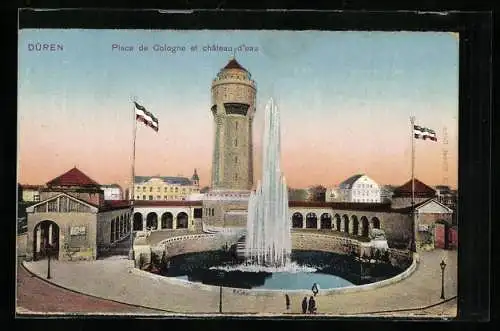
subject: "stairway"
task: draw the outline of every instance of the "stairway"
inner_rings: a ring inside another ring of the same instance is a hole
[[[243,236],[237,241],[236,246],[236,255],[240,258],[244,258],[245,256],[246,238],[246,236]]]

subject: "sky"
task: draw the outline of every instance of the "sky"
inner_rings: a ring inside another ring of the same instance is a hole
[[[415,116],[416,124],[436,130],[438,142],[415,140],[415,177],[429,185],[448,184],[457,188],[458,148],[458,37],[448,32],[367,32],[298,31],[130,30],[27,29],[19,31],[18,100],[18,181],[23,184],[43,184],[75,166],[98,182],[104,184],[116,183],[124,187],[131,186],[134,118],[132,99],[136,100],[159,119],[159,132],[137,122],[135,175],[191,176],[196,167],[202,186],[210,185],[214,129],[211,111],[211,81],[234,54],[238,62],[250,72],[257,85],[257,108],[254,123],[255,183],[260,178],[261,142],[265,105],[271,96],[277,104],[281,114],[281,166],[289,186],[299,189],[314,185],[334,186],[356,173],[364,173],[380,184],[401,185],[411,178],[411,135],[410,116]],[[35,47],[43,44],[55,44],[53,50]],[[442,151],[448,151],[445,162]]]

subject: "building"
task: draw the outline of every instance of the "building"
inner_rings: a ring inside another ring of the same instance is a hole
[[[391,185],[381,185],[380,191],[381,201],[383,203],[389,203],[392,201],[392,197],[394,193],[395,187]]]
[[[334,187],[332,188],[328,188],[325,193],[325,202],[341,202],[342,200],[342,199],[339,188],[338,187]]]
[[[392,198],[392,205],[397,208],[410,207],[412,204],[412,180],[410,179],[409,181],[395,189]],[[414,202],[415,205],[419,203],[436,197],[436,191],[431,187],[425,184],[419,180],[415,178],[414,181],[414,186],[413,190]]]
[[[122,189],[119,185],[115,184],[109,184],[105,185],[102,185],[101,188],[103,190],[104,194],[104,200],[122,200],[123,198],[123,193]]]
[[[380,187],[375,181],[364,174],[359,174],[352,176],[339,184],[338,189],[340,196],[340,200],[344,202],[378,203],[382,202],[381,201],[381,194]]]
[[[457,196],[457,192],[456,190],[452,190],[449,186],[443,185],[437,185],[439,186],[435,186],[436,195],[436,199],[440,202],[452,209],[456,211]]]
[[[118,200],[105,201],[102,186],[75,167],[50,181],[40,191],[40,201],[26,208],[27,216],[27,237],[26,258],[35,260],[45,257],[50,250],[54,258],[64,260],[92,260],[129,235],[130,231],[130,205],[128,201]]]
[[[135,200],[185,200],[193,194],[196,194],[200,192],[198,175],[195,168],[193,176],[190,179],[186,177],[162,176],[135,176],[134,190]]]
[[[212,94],[211,111],[213,115],[215,132],[212,167],[212,189],[233,190],[250,190],[253,185],[253,139],[252,130],[253,120],[256,109],[256,85],[248,71],[233,58],[220,71],[212,82],[211,92]]]
[[[20,186],[22,193],[21,198],[22,196],[22,201],[27,202],[36,202],[40,201],[40,191],[43,186],[41,185],[29,185],[25,184]]]

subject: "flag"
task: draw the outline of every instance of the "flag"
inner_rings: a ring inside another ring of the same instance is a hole
[[[158,131],[159,127],[158,119],[151,113],[147,111],[145,107],[141,105],[134,101],[135,106],[136,120],[138,120],[142,122],[153,129],[153,130]]]
[[[437,141],[437,139],[435,131],[431,129],[416,125],[414,125],[414,130],[413,128],[414,136],[417,139],[422,139],[424,140],[429,139],[433,141]]]

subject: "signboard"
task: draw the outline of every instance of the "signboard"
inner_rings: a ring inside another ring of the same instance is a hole
[[[84,226],[79,226],[75,227],[71,227],[70,231],[70,235],[74,236],[81,235],[85,235],[86,233],[86,227]]]

